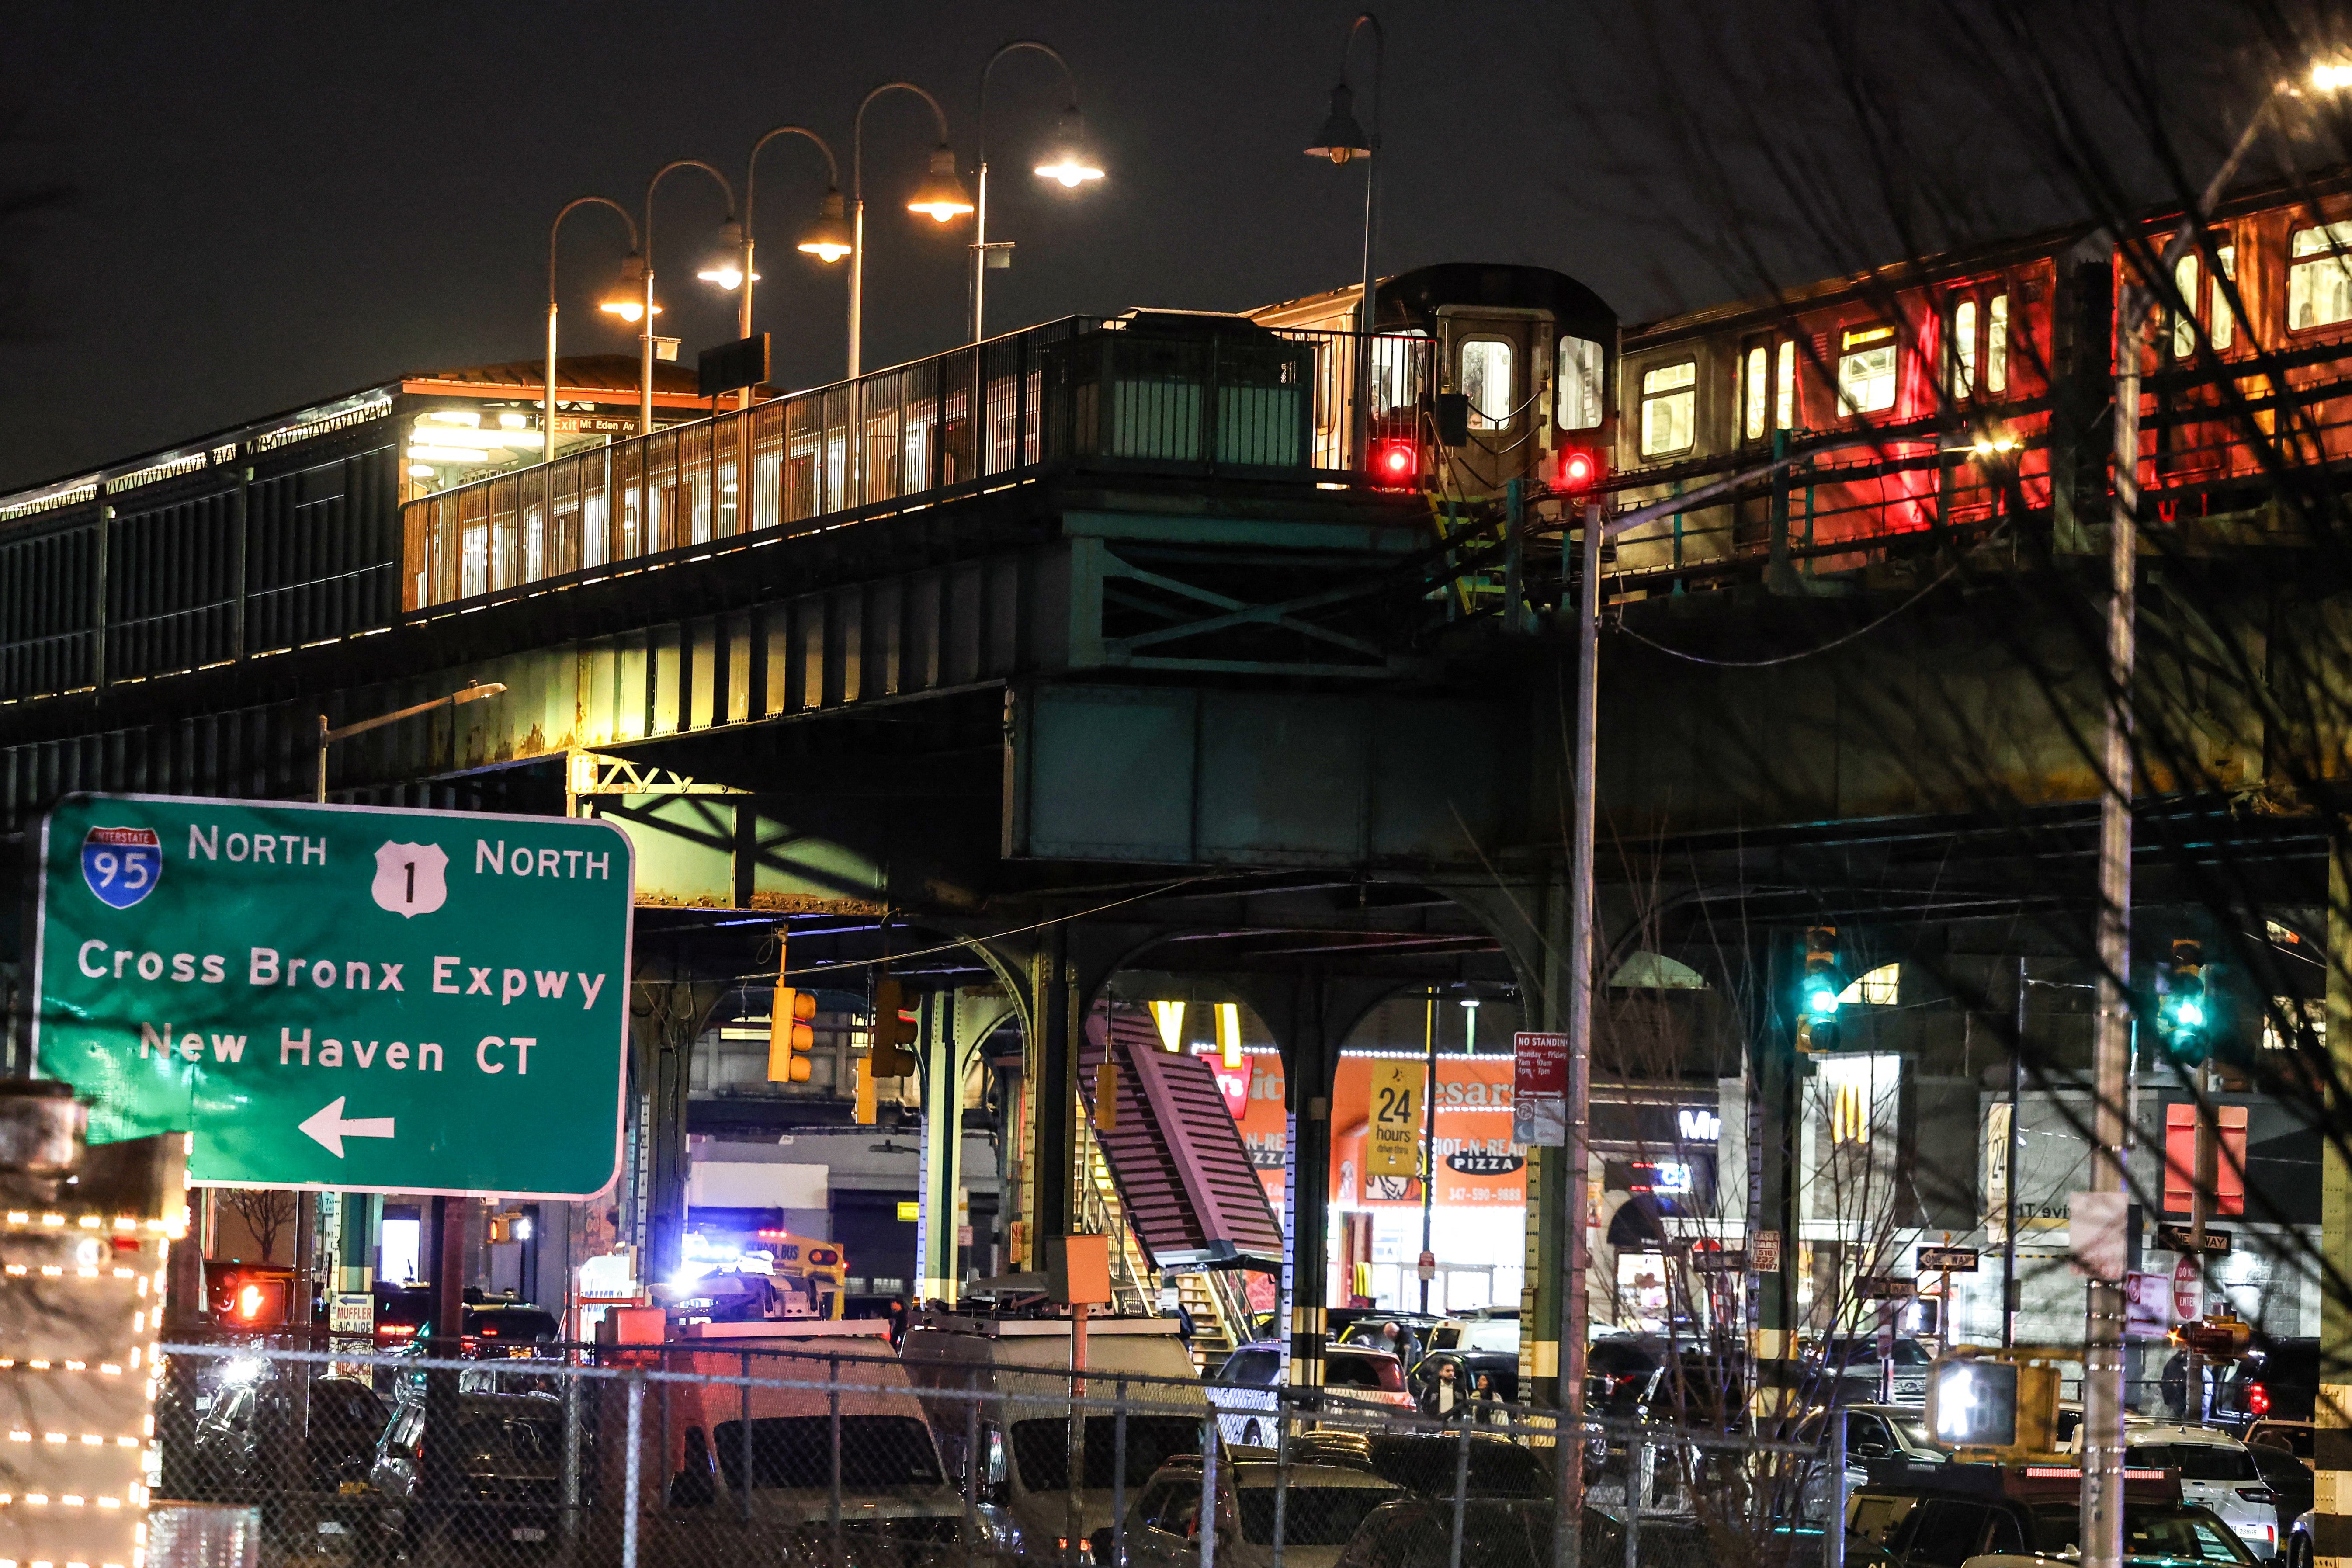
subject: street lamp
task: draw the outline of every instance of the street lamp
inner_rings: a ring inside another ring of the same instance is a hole
[[[861,373],[864,203],[862,194],[863,124],[866,110],[878,97],[894,90],[910,91],[922,99],[932,110],[940,140],[930,155],[927,175],[907,204],[908,210],[926,216],[943,225],[974,210],[973,203],[957,175],[945,112],[936,98],[921,88],[907,81],[888,81],[871,89],[862,100],[854,119],[847,353],[847,374],[853,380]]]
[[[702,170],[718,184],[726,198],[729,213],[726,222],[731,229],[737,223],[735,193],[724,175],[711,164],[697,159],[676,160],[658,169],[646,184],[639,263],[642,289],[639,315],[633,318],[619,310],[614,312],[639,323],[641,343],[639,436],[652,433],[652,416],[654,349],[653,317],[660,312],[654,298],[655,272],[653,262],[653,199],[658,184],[672,172],[688,167]],[[713,270],[720,258],[714,258]]]
[[[1332,89],[1326,120],[1314,144],[1306,149],[1307,155],[1327,160],[1336,167],[1361,160],[1366,164],[1361,276],[1357,330],[1364,336],[1356,347],[1354,384],[1358,452],[1368,447],[1370,358],[1375,313],[1373,266],[1376,237],[1378,163],[1372,160],[1379,148],[1379,90],[1385,53],[1384,29],[1370,11],[1360,14],[1351,25],[1343,48],[1339,80]],[[1352,91],[1346,80],[1348,62],[1357,36],[1369,28],[1373,47],[1370,107],[1372,130],[1368,134],[1354,117]]]
[[[768,142],[781,136],[798,135],[814,143],[824,155],[828,170],[828,184],[815,220],[796,247],[829,265],[851,249],[843,228],[837,159],[829,143],[819,134],[799,124],[786,123],[766,132],[754,144],[747,159],[742,195],[741,222],[730,232],[740,257],[721,259],[698,276],[730,290],[741,288],[738,306],[739,338],[749,339],[752,334],[753,286],[760,280],[754,268],[753,222],[757,159]],[[753,393],[748,385],[739,393],[739,407],[749,408]]]
[[[2127,1190],[2126,1142],[2132,1018],[2128,984],[2135,711],[2137,522],[2138,490],[2140,375],[2157,281],[2170,279],[2200,234],[2273,108],[2283,99],[2352,88],[2352,66],[2325,61],[2311,68],[2306,83],[2277,81],[2253,110],[2231,149],[2165,247],[2147,284],[2123,283],[2117,298],[2107,639],[2108,700],[2101,752],[2105,785],[2101,801],[2092,1192],[2109,1194]],[[2095,1279],[2089,1283],[2084,1359],[2081,1537],[2084,1568],[2116,1568],[2122,1561],[2124,1372],[2122,1283]]]
[[[1067,190],[1103,177],[1103,168],[1087,145],[1074,73],[1066,58],[1049,45],[1033,39],[1017,39],[1003,45],[989,58],[981,75],[977,132],[977,196],[975,240],[973,244],[972,340],[976,344],[984,338],[984,275],[992,260],[987,234],[989,166],[985,150],[989,81],[995,66],[1008,56],[1026,49],[1044,54],[1057,65],[1068,91],[1068,101],[1060,117],[1055,143],[1034,171],[1038,178],[1055,181]]]
[[[584,205],[601,205],[615,211],[628,229],[633,258],[639,249],[636,225],[624,207],[608,198],[592,195],[574,199],[559,211],[550,229],[547,312],[547,355],[541,450],[542,460],[552,461],[556,455],[556,404],[558,342],[558,305],[556,287],[557,241],[562,221],[574,210]],[[602,307],[609,310],[612,307],[610,296]]]
[[[501,694],[508,689],[503,682],[475,683],[445,696],[341,727],[330,728],[327,715],[319,714],[314,800],[320,805],[326,802],[328,746],[332,742],[445,707],[453,707]]]

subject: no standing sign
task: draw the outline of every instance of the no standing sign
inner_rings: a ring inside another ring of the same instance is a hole
[[[103,1142],[179,1130],[194,1133],[189,1172],[196,1182],[284,1187],[579,1197],[603,1191],[617,1170],[627,1020],[633,874],[629,840],[608,825],[573,819],[164,797],[73,795],[53,809],[41,829],[33,1028],[37,1074],[68,1082],[91,1101],[90,1139]]]

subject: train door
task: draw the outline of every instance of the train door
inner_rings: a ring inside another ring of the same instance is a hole
[[[1769,458],[1778,434],[1793,427],[1795,408],[1795,342],[1768,331],[1741,341],[1737,363],[1737,437],[1744,461],[1753,464]],[[1774,506],[1781,503],[1773,496],[1752,496],[1737,503],[1733,523],[1735,550],[1763,549],[1769,541]]]
[[[1511,479],[1538,479],[1541,455],[1550,447],[1551,411],[1544,395],[1552,384],[1553,317],[1549,310],[1489,307],[1442,308],[1439,311],[1442,388],[1465,395],[1468,405],[1468,443],[1446,452],[1443,489],[1471,496],[1498,493]]]

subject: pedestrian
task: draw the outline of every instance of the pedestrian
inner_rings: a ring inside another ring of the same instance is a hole
[[[1440,1363],[1437,1378],[1432,1386],[1430,1413],[1442,1422],[1451,1424],[1463,1411],[1455,1364],[1451,1360]]]
[[[1481,1372],[1476,1376],[1474,1393],[1477,1424],[1507,1427],[1510,1423],[1510,1415],[1494,1384],[1491,1373]]]
[[[1410,1373],[1417,1360],[1418,1344],[1410,1330],[1392,1319],[1384,1324],[1381,1331],[1383,1347],[1396,1354],[1404,1370]]]

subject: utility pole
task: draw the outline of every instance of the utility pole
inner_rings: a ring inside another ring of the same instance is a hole
[[[1426,1070],[1423,1171],[1423,1227],[1420,1271],[1420,1311],[1429,1313],[1432,1279],[1429,1270],[1433,1250],[1434,1126],[1437,1089],[1436,993],[1433,987],[1425,999],[1424,1035]]]

